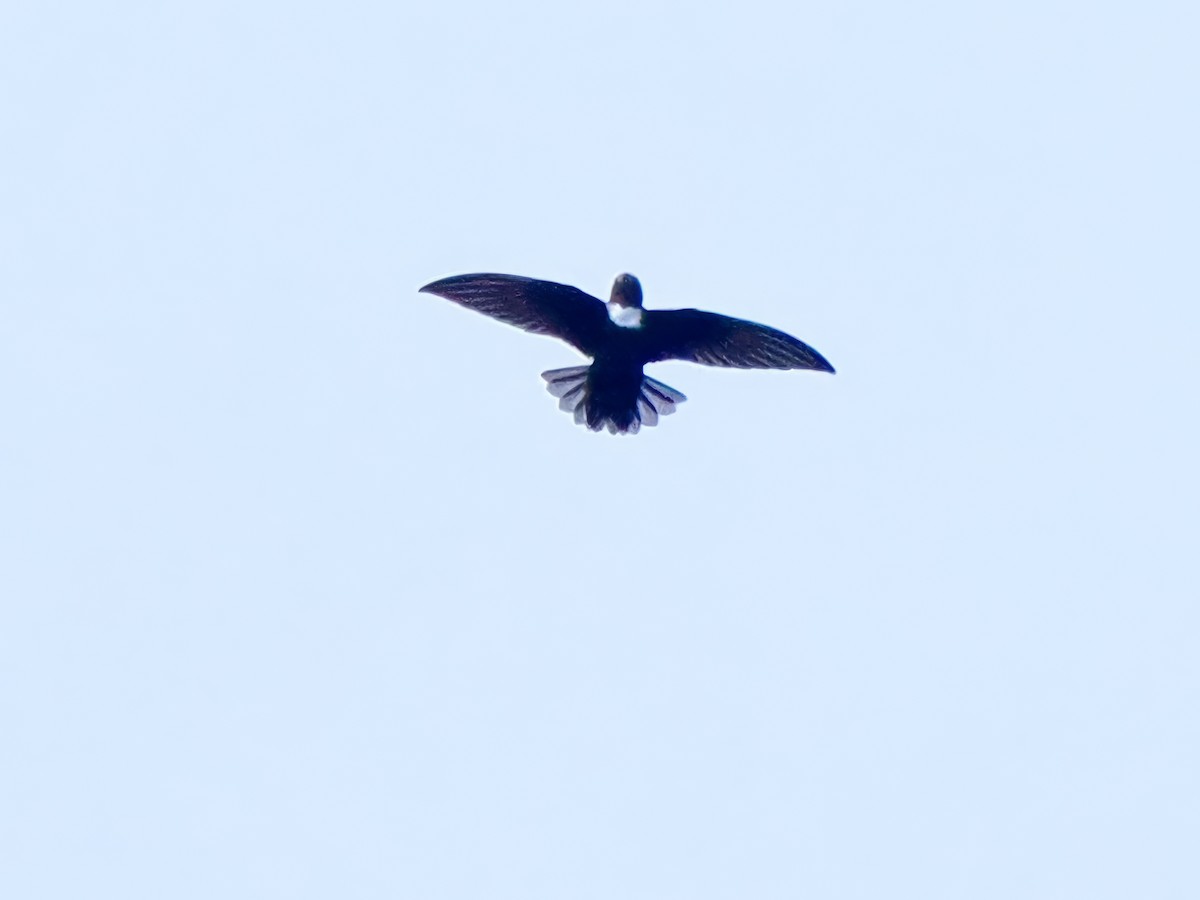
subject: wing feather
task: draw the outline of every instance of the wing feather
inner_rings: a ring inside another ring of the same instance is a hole
[[[589,355],[593,355],[609,323],[605,305],[598,299],[574,287],[557,283],[504,274],[481,273],[449,277],[423,286],[419,291],[436,295],[531,333],[561,338]]]
[[[646,315],[645,329],[648,346],[652,348],[652,361],[678,359],[713,366],[740,368],[788,369],[805,369],[829,372],[836,371],[821,354],[803,342],[779,330],[749,321],[693,309],[649,311]]]

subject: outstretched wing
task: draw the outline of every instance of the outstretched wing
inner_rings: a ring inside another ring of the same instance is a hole
[[[655,352],[652,360],[680,359],[711,366],[776,369],[805,369],[834,372],[834,368],[813,348],[784,332],[757,323],[693,309],[647,311],[644,326],[648,342]]]
[[[601,301],[572,286],[511,275],[482,273],[454,276],[425,285],[420,291],[443,297],[461,305],[532,333],[548,335],[563,339],[588,355],[593,355],[608,324],[607,308]]]

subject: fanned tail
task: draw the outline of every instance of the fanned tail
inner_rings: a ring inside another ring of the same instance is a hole
[[[547,391],[559,399],[559,408],[572,414],[577,424],[583,424],[596,431],[606,428],[611,433],[636,434],[643,425],[650,427],[656,425],[661,417],[675,412],[678,405],[687,399],[684,394],[656,380],[643,375],[634,395],[614,396],[612,389],[596,391],[591,378],[592,366],[575,366],[542,372],[542,376],[547,382]]]

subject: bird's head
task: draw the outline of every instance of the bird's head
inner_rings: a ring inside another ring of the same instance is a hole
[[[642,308],[642,291],[640,283],[636,277],[627,273],[617,275],[613,285],[609,303],[615,306],[623,308]]]

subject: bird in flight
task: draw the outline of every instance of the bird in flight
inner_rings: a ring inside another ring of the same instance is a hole
[[[559,399],[560,409],[572,413],[576,422],[596,431],[606,428],[611,433],[637,433],[642,425],[652,426],[686,399],[682,393],[642,373],[645,364],[675,359],[713,366],[737,368],[835,370],[817,351],[786,333],[761,324],[695,309],[644,310],[640,281],[628,273],[616,277],[608,304],[572,286],[513,275],[483,273],[453,276],[427,284],[420,289],[532,333],[558,337],[593,359],[591,365],[554,369],[542,373],[550,393]]]

